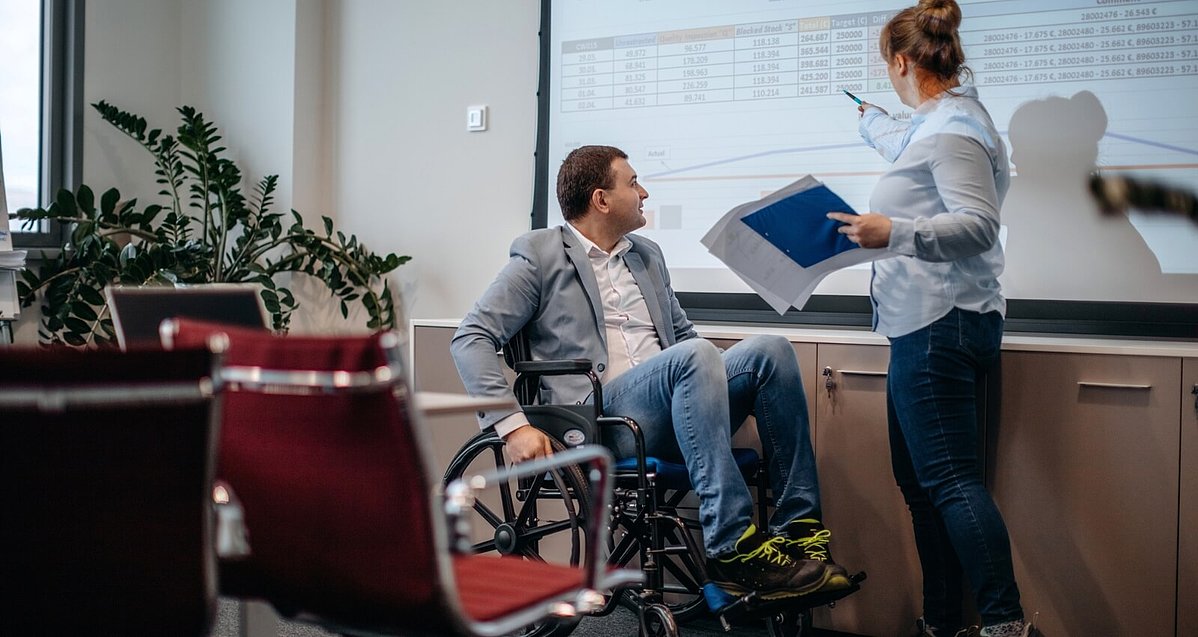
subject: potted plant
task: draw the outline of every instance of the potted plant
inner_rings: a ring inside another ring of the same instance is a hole
[[[292,292],[275,278],[285,273],[307,275],[322,281],[339,302],[342,315],[348,317],[350,306],[358,303],[367,311],[369,329],[391,329],[397,322],[394,293],[383,276],[409,260],[410,256],[376,255],[354,237],[335,231],[331,218],[323,217],[323,228],[311,230],[294,209],[289,216],[271,209],[278,175],[261,178],[248,198],[242,192],[242,174],[234,162],[224,157],[217,127],[191,106],[179,107],[181,122],[174,136],[147,127],[147,120],[102,101],[91,105],[103,118],[151,153],[163,203],[139,207],[136,199],[125,201],[114,187],[97,198],[86,184],[73,191],[61,190],[49,208],[19,209],[17,217],[31,223],[43,220],[58,221],[69,229],[69,238],[59,255],[23,272],[17,291],[23,306],[30,306],[40,294],[43,300],[39,338],[46,343],[88,346],[115,343],[115,334],[102,289],[109,285],[186,284],[225,282],[253,282],[261,285],[261,296],[277,330],[285,330],[298,304]]]

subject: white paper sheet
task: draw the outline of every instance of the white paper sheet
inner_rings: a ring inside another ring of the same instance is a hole
[[[895,255],[885,250],[857,248],[845,251],[806,267],[801,266],[743,222],[743,218],[786,198],[823,184],[809,174],[761,199],[737,206],[724,215],[701,240],[704,246],[766,301],[778,314],[783,314],[792,306],[801,310],[822,279],[835,270]],[[795,216],[794,223],[810,225],[812,232],[825,232],[821,225],[826,219],[826,211],[807,210]]]

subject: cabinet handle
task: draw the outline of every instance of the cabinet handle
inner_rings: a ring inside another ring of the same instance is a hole
[[[860,370],[843,369],[836,371],[843,375],[870,376],[875,377],[885,377],[889,374],[887,371],[869,370]]]
[[[1108,383],[1084,381],[1077,381],[1078,387],[1095,388],[1124,389],[1131,390],[1149,390],[1153,386],[1149,384],[1134,384],[1112,383]]]

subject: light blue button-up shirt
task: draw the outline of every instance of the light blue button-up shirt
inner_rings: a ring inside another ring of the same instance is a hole
[[[877,107],[867,108],[858,127],[865,142],[893,164],[878,180],[870,201],[870,210],[889,216],[892,222],[888,250],[900,256],[874,262],[871,295],[874,306],[874,330],[887,337],[898,337],[922,328],[948,314],[954,307],[977,312],[1006,311],[998,280],[1005,264],[999,238],[1001,204],[1009,185],[1009,166],[1005,147],[986,109],[978,102],[976,88],[966,87],[947,92],[921,105],[908,120],[896,119]]]

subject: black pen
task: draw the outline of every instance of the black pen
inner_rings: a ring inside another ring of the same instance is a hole
[[[864,102],[860,99],[850,92],[844,89],[841,90],[855,102],[860,105]]]

